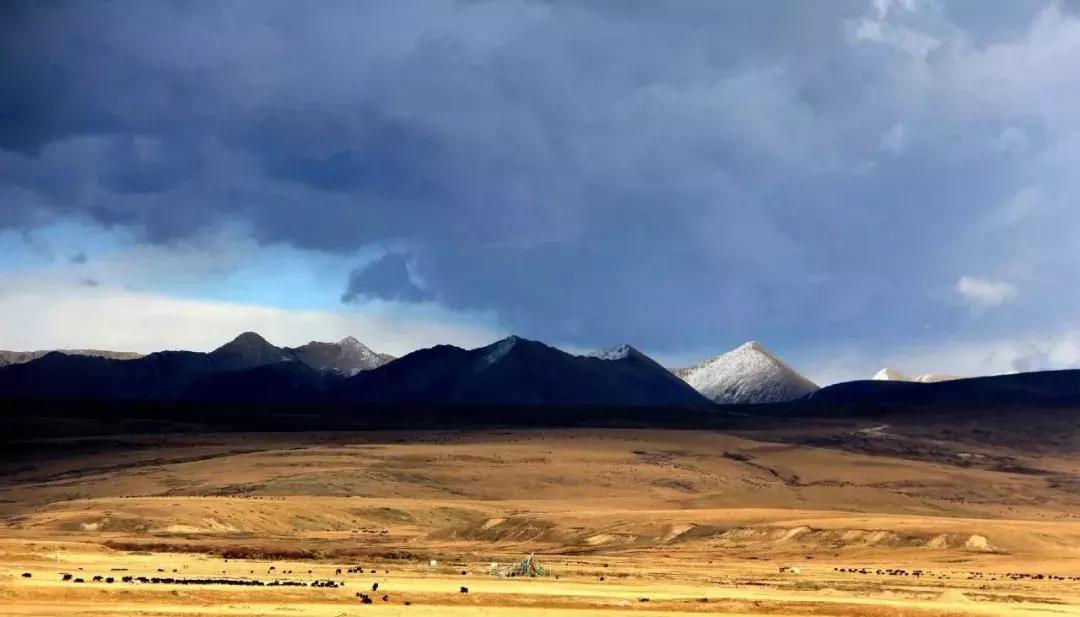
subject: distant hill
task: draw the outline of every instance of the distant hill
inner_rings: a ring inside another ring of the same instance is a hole
[[[36,360],[0,368],[0,392],[6,397],[47,398],[91,398],[100,399],[167,398],[179,396],[196,380],[214,371],[215,367],[209,355],[195,352],[167,351],[158,352],[133,360],[120,360],[102,357],[69,355],[58,352],[52,352]]]
[[[813,403],[866,403],[898,405],[1003,406],[1024,405],[1035,406],[1080,404],[1080,369],[1033,372],[950,380],[929,383],[883,380],[870,380],[849,382],[832,385],[806,396],[804,400]]]
[[[723,404],[776,403],[798,399],[817,390],[818,386],[794,370],[756,341],[750,341],[727,353],[720,355],[692,368],[673,370],[675,374],[704,396],[715,402]]]
[[[50,353],[59,353],[71,356],[83,356],[127,360],[143,357],[143,355],[135,352],[124,352],[90,349],[60,349],[58,350],[16,351],[0,350],[0,367],[15,364],[20,364],[39,359]]]
[[[66,352],[49,352],[24,362],[0,367],[0,397],[43,398],[128,399],[182,399],[195,395],[239,399],[245,391],[253,395],[251,378],[236,377],[237,392],[230,394],[225,391],[230,378],[218,376],[224,374],[235,374],[272,365],[286,365],[285,373],[307,374],[290,369],[300,366],[316,372],[357,371],[367,360],[363,352],[373,353],[351,337],[340,343],[311,343],[296,350],[276,347],[256,333],[246,332],[209,353],[182,351],[164,351],[136,357],[108,352],[89,354],[74,354]],[[268,400],[279,384],[266,382],[258,396],[258,400]],[[318,386],[313,392],[323,392],[325,388]]]
[[[708,406],[709,402],[654,361],[631,347],[623,346],[619,352],[598,356],[575,356],[539,342],[511,336],[484,347],[470,350],[444,345],[414,352],[381,367],[358,374],[345,382],[341,396],[351,400],[378,403],[476,404],[647,406],[679,405]]]

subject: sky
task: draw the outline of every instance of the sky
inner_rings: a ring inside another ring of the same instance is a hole
[[[691,365],[750,340],[760,341],[819,384],[869,377],[880,368],[970,375],[1080,366],[1080,73],[1080,3],[965,0],[731,0],[504,0],[180,2],[130,0],[14,2],[0,3],[0,348],[212,349],[242,331],[255,329],[280,346],[354,336],[378,351],[398,354],[440,343],[477,347],[513,332],[576,352],[628,342],[670,366]]]

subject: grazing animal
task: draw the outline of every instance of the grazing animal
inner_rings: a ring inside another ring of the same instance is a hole
[[[382,601],[386,602],[389,600],[388,595],[383,595],[382,597]]]
[[[21,574],[22,578],[31,578],[32,576],[32,574],[28,572],[25,572]]]
[[[115,579],[112,577],[108,577],[104,580],[107,584],[111,584],[115,582]]]
[[[342,574],[342,570],[341,568],[337,568],[335,574],[336,575],[340,575]]]
[[[469,593],[468,587],[462,586],[460,588],[460,593]]]
[[[62,575],[62,580],[65,581],[69,581],[72,579],[72,575],[66,573]]]
[[[101,582],[103,579],[103,577],[99,575],[95,576],[94,576],[92,580],[94,582]]]
[[[378,582],[374,582],[372,586],[372,591],[377,591],[379,587],[379,583]]]

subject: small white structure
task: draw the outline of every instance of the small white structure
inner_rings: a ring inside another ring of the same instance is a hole
[[[797,566],[779,566],[779,574],[788,574],[797,575],[801,574],[801,569]]]
[[[435,568],[437,565],[437,560],[433,559],[432,558],[429,562],[429,567],[431,568]]]

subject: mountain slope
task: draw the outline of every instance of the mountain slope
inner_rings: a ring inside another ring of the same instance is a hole
[[[773,403],[794,400],[818,390],[818,386],[788,366],[756,341],[751,341],[729,352],[716,357],[692,368],[677,370],[673,372],[708,399],[722,404]]]
[[[492,405],[512,404],[533,405],[655,406],[680,405],[708,406],[708,402],[652,360],[630,347],[617,357],[604,358],[572,355],[538,342],[512,336],[484,347],[470,350],[445,345],[416,351],[384,366],[357,375],[346,381],[342,396],[350,400],[385,403],[469,404]]]
[[[308,366],[317,370],[330,372],[339,375],[352,376],[360,372],[376,368],[396,359],[388,354],[377,353],[350,336],[336,343],[312,342],[299,347],[288,349],[295,357]]]
[[[299,361],[269,363],[244,370],[213,372],[189,385],[182,394],[183,399],[229,403],[318,403],[327,400],[332,390],[344,377],[332,371],[319,370]]]

